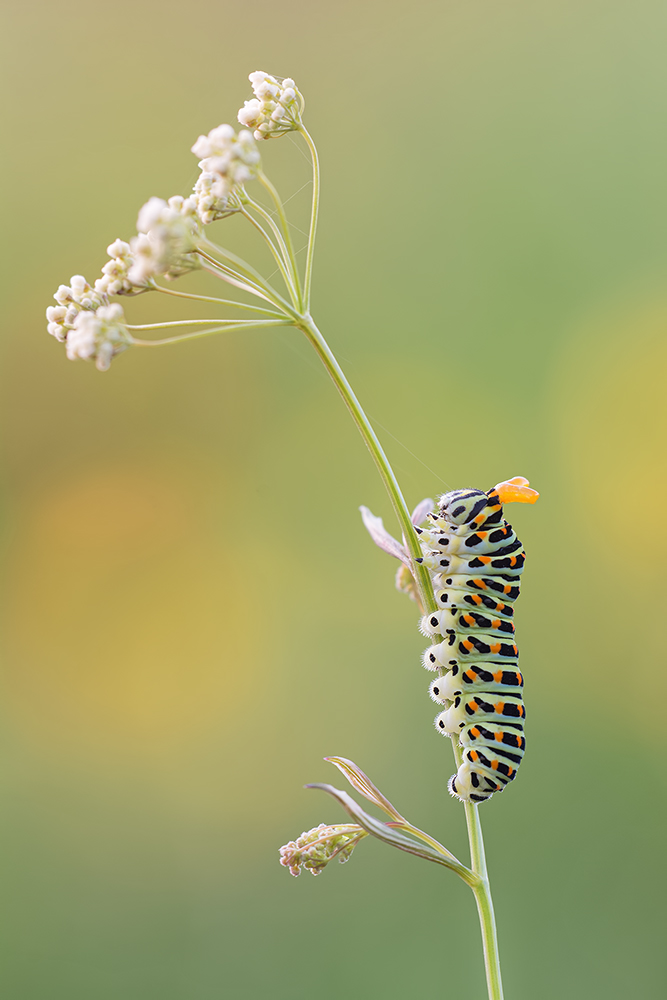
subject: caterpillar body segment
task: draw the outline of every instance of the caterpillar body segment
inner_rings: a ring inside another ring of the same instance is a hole
[[[430,646],[422,656],[424,667],[439,673],[429,686],[432,699],[445,707],[435,719],[436,730],[455,738],[463,749],[463,762],[448,784],[452,794],[464,801],[483,802],[514,779],[525,750],[523,690],[523,677],[518,668],[518,649],[514,637],[513,605],[519,595],[520,577],[526,560],[523,545],[503,516],[503,502],[535,502],[538,496],[520,476],[485,492],[478,490],[456,490],[439,497],[437,510],[428,515],[432,527],[417,530],[423,553],[423,563],[431,571],[438,610],[424,617],[419,625],[422,633],[442,640]]]
[[[492,694],[515,695],[523,686],[523,677],[517,668],[509,669],[502,667],[489,671],[489,664],[472,664],[461,667],[458,663],[445,674],[432,681],[429,690],[432,700],[441,704],[454,700],[459,696],[481,692]],[[495,668],[497,664],[491,664]]]

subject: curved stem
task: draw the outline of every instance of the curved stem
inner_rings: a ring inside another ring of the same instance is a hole
[[[223,324],[228,323],[241,324],[245,325],[250,324],[257,325],[257,320],[252,319],[242,320],[226,320],[218,317],[211,319],[195,319],[168,321],[158,323],[127,325],[127,329],[134,330],[155,329],[168,327],[213,324]],[[277,314],[274,314],[278,319]]]
[[[436,609],[430,574],[424,565],[416,562],[422,553],[406,504],[390,464],[370,423],[335,357],[309,314],[305,314],[296,324],[306,335],[320,357],[352,416],[374,460],[388,493],[401,527],[412,563],[412,567],[424,612],[429,613]],[[471,869],[478,877],[475,881],[467,880],[475,895],[481,927],[489,1000],[502,1000],[503,996],[494,913],[486,864],[482,832],[477,805],[473,803],[464,803],[471,857]],[[452,743],[457,766],[461,764],[461,753],[457,742],[453,738]]]
[[[315,349],[342,397],[370,452],[386,488],[396,515],[402,530],[412,563],[412,568],[419,592],[421,601],[426,613],[436,610],[436,606],[429,572],[423,564],[415,561],[422,557],[422,551],[411,521],[410,514],[392,468],[376,435],[365,413],[330,348],[309,314],[298,319],[295,323],[305,334]]]
[[[174,289],[169,289],[153,283],[152,289],[170,295],[182,298],[194,300],[207,301],[242,309],[253,312],[269,315],[275,315],[272,311],[263,309],[262,307],[255,306],[234,300],[229,300],[216,297],[178,291]]]
[[[267,281],[252,267],[236,255],[204,238],[203,243],[212,251],[231,263],[231,265],[216,259],[198,245],[196,253],[222,272],[230,276],[233,283],[241,282],[237,287],[242,287],[256,295],[265,299],[290,316],[296,318],[300,315],[289,302]]]
[[[503,991],[495,917],[486,862],[483,836],[478,805],[472,802],[464,802],[464,807],[471,858],[471,868],[479,878],[478,884],[471,886],[475,897],[480,923],[488,994],[489,1000],[503,1000]],[[462,751],[455,736],[451,740],[457,770],[462,761]]]
[[[300,301],[295,288],[293,277],[288,270],[284,258],[263,226],[250,214],[245,207],[241,207],[240,212],[253,226],[260,234],[267,244],[275,261],[277,264],[293,303],[297,309],[300,305]]]
[[[320,185],[320,175],[319,158],[315,144],[305,127],[301,125],[299,129],[310,149],[313,167],[313,193],[310,226],[304,280],[304,304],[307,312],[310,308],[310,297],[314,249],[319,209]]]
[[[285,212],[282,200],[276,188],[264,173],[260,171],[258,178],[271,197],[276,207],[276,210],[281,226],[288,255],[295,278],[299,294],[300,307],[303,308],[303,302],[297,264],[292,242],[290,228]],[[259,211],[261,207],[257,206]]]
[[[245,330],[265,327],[293,325],[290,319],[284,319],[272,320],[268,319],[253,321],[231,321],[227,324],[170,338],[165,338],[158,340],[143,340],[132,338],[132,346],[139,346],[143,347],[158,346],[199,338],[221,332],[233,332],[239,330]]]
[[[481,927],[484,957],[489,1000],[503,1000],[503,992],[495,918],[486,863],[482,831],[478,813],[478,806],[474,803],[465,803],[466,815],[471,852],[471,867],[481,879],[478,885],[472,887],[475,896]]]
[[[202,251],[198,251],[198,255],[208,262],[202,264],[202,269],[242,291],[247,292],[269,303],[274,304],[271,299],[260,290],[250,285],[241,275],[237,275],[233,270],[220,263]]]

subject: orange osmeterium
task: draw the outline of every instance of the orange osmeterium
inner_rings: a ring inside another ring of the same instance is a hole
[[[534,504],[539,497],[539,493],[529,487],[529,481],[523,477],[518,476],[495,485],[495,490],[498,494],[499,498],[503,504],[514,502],[529,503]]]

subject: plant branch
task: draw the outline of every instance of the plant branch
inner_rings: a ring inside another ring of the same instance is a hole
[[[230,321],[209,329],[158,340],[143,340],[132,338],[132,345],[143,347],[159,346],[202,337],[221,332],[230,332],[275,326],[284,326],[293,325],[290,319],[273,320],[269,319],[263,320],[259,319],[256,321],[252,320],[244,321]]]
[[[310,298],[315,241],[318,221],[320,192],[320,175],[319,158],[314,141],[305,127],[301,125],[299,129],[310,149],[313,171],[313,192],[308,244],[304,280],[304,305],[307,312],[310,308]]]
[[[184,292],[171,289],[153,283],[151,286],[153,290],[156,290],[162,293],[186,299],[206,301],[242,309],[253,312],[266,314],[271,316],[276,315],[273,311],[263,309],[262,307],[255,306],[234,300],[223,299],[218,297]]]
[[[425,613],[437,610],[429,571],[423,564],[416,561],[422,557],[422,551],[407,506],[392,468],[368,418],[331,350],[310,315],[306,314],[294,323],[306,334],[319,356],[342,397],[369,450],[383,481],[403,533],[411,560],[413,572]]]
[[[279,250],[265,229],[251,214],[244,205],[239,211],[260,234],[268,246],[273,257],[279,269],[291,298],[293,306],[298,309],[301,305],[300,298],[300,293],[298,293],[294,280],[294,275],[288,270],[289,260],[286,261],[282,251],[284,247],[284,243],[277,228],[274,231],[281,242],[282,246]],[[253,206],[258,211],[257,207],[253,202]],[[267,217],[269,213],[265,213]]]
[[[278,217],[287,256],[286,260],[289,260],[298,292],[299,308],[304,309],[303,297],[296,258],[291,237],[290,227],[285,212],[283,203],[277,190],[266,175],[260,171],[258,178],[260,182],[268,192],[276,207],[276,213]],[[268,221],[277,236],[279,231],[272,218],[271,214],[258,203],[249,198],[254,208]]]

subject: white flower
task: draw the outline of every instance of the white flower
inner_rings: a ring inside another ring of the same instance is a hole
[[[78,315],[81,311],[94,310],[103,305],[106,300],[99,290],[92,288],[82,275],[74,275],[70,280],[70,285],[60,285],[53,297],[59,305],[48,307],[46,311],[48,333],[55,337],[61,342],[65,342],[69,332],[72,328]]]
[[[81,311],[77,316],[72,327],[67,336],[66,349],[68,358],[72,360],[80,359],[89,360],[94,358],[98,370],[103,371],[108,369],[112,358],[130,346],[132,340],[126,325],[122,307],[119,303],[100,307],[95,311]]]
[[[66,319],[68,311],[67,307],[59,305],[60,306],[51,306],[46,309],[47,325],[47,332],[61,342],[66,341],[67,333]]]
[[[146,280],[138,283],[130,281],[129,274],[134,264],[134,255],[129,244],[117,238],[106,250],[111,259],[102,267],[102,277],[96,280],[95,285],[96,291],[105,296],[117,294],[122,295],[136,294],[143,291],[148,287]]]
[[[244,103],[238,114],[238,122],[253,130],[255,139],[259,140],[282,135],[299,127],[304,104],[303,98],[297,89],[294,80],[287,78],[280,80],[261,71],[250,73],[249,77],[255,97]]]
[[[200,135],[192,147],[192,152],[200,158],[199,165],[202,172],[194,188],[194,198],[198,215],[205,225],[238,207],[233,200],[235,188],[244,184],[256,176],[259,168],[260,154],[252,134],[246,130],[241,130],[237,136],[231,125],[222,124],[209,132],[206,136]]]
[[[156,197],[151,198],[140,210],[137,223],[139,235],[131,240],[130,247],[132,261],[125,280],[135,288],[144,287],[151,278],[160,275],[173,279],[200,266],[195,254],[198,224],[196,201],[193,197],[185,199],[181,196],[173,196],[168,202]]]
[[[298,876],[302,868],[317,876],[333,858],[337,857],[340,863],[347,862],[360,839],[359,833],[363,835],[362,828],[355,825],[331,826],[322,823],[310,830],[303,832],[301,836],[280,848],[280,864],[288,868],[293,876]]]

